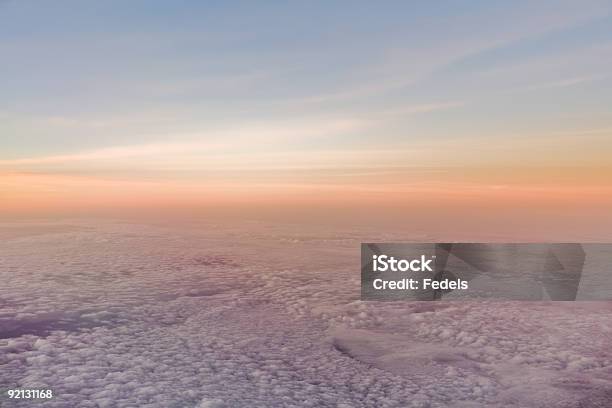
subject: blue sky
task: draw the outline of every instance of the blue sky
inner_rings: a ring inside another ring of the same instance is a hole
[[[223,180],[226,168],[268,169],[263,180],[273,172],[297,166],[317,174],[333,167],[351,168],[375,167],[382,163],[401,165],[419,159],[424,166],[464,165],[482,162],[532,163],[547,154],[546,162],[566,165],[605,164],[612,127],[612,2],[351,2],[47,1],[1,1],[0,10],[0,170],[109,175],[151,171],[166,176],[207,174],[211,181]],[[594,147],[592,152],[574,154],[581,140]]]

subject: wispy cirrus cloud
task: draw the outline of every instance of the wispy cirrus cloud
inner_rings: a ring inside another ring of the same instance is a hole
[[[257,147],[259,151],[267,145],[299,140],[305,141],[326,136],[331,137],[358,130],[368,126],[369,121],[355,118],[333,118],[320,120],[292,121],[279,121],[272,123],[255,123],[222,130],[216,130],[194,133],[168,135],[169,142],[154,142],[130,145],[109,146],[72,153],[17,158],[0,160],[0,166],[14,166],[42,164],[54,164],[72,162],[105,161],[122,159],[154,157],[166,157],[183,153],[204,152],[212,152],[226,150],[232,150],[239,152]]]
[[[542,90],[547,89],[563,88],[592,82],[604,79],[608,76],[602,75],[590,75],[588,76],[584,76],[572,77],[555,81],[545,82],[530,85],[520,88],[515,89],[510,92],[525,92]]]

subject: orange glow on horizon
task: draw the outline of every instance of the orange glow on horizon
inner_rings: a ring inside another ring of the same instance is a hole
[[[274,206],[301,207],[313,205],[332,208],[374,206],[386,208],[403,208],[408,207],[423,208],[444,206],[450,208],[456,205],[472,205],[480,208],[535,207],[588,209],[609,207],[612,203],[612,187],[604,185],[593,185],[528,183],[524,181],[502,184],[492,182],[457,180],[418,180],[412,183],[389,182],[383,183],[323,183],[273,182],[261,183],[174,181],[170,180],[150,181],[79,176],[9,173],[0,175],[1,194],[0,211],[4,213],[42,213],[53,210],[66,209],[96,210],[105,209],[170,208],[241,206],[266,205]]]

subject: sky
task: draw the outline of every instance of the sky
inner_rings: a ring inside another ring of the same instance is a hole
[[[297,2],[137,1],[0,1],[0,213],[9,216],[72,211],[223,208],[282,209],[311,208],[345,210],[358,207],[367,210],[414,208],[422,213],[460,208],[497,213],[502,209],[546,213],[607,215],[612,207],[612,1]]]

